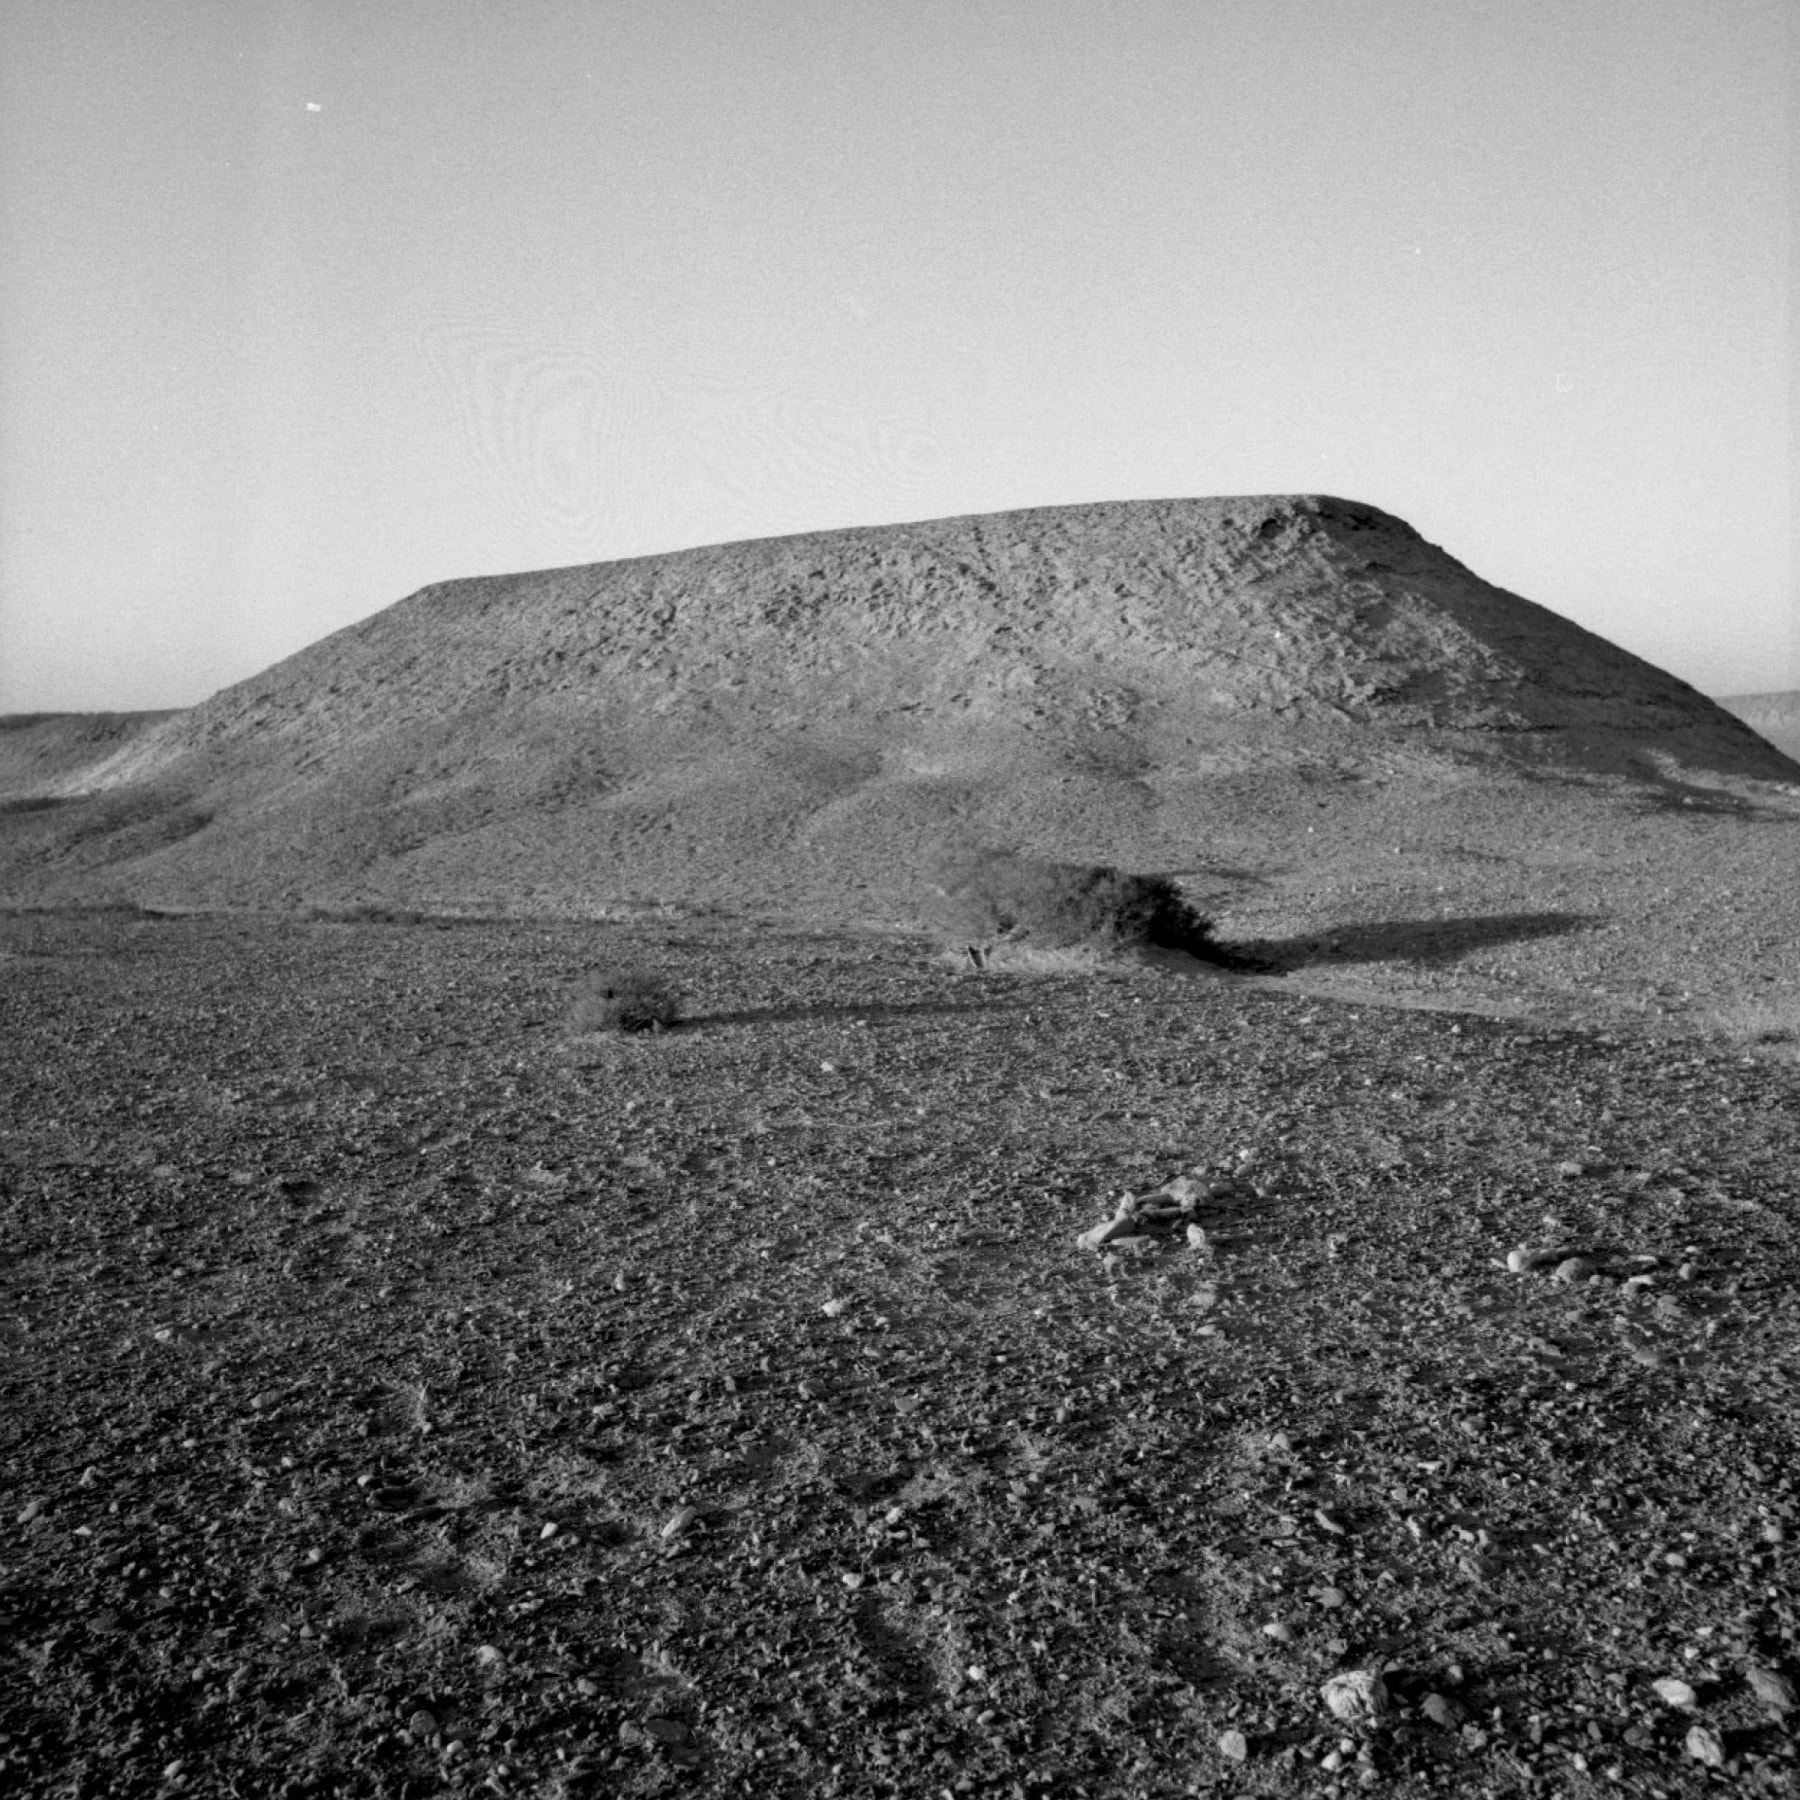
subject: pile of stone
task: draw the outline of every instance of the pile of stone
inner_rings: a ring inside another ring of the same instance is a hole
[[[1193,1248],[1207,1249],[1209,1238],[1199,1216],[1206,1209],[1226,1207],[1273,1190],[1267,1179],[1252,1180],[1253,1160],[1246,1155],[1232,1174],[1209,1176],[1201,1171],[1179,1175],[1137,1197],[1127,1193],[1121,1198],[1112,1216],[1080,1234],[1078,1244],[1088,1250],[1127,1254],[1151,1250],[1161,1242],[1183,1233]]]

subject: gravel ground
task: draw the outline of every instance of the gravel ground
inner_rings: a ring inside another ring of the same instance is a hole
[[[1793,1792],[1800,1138],[1800,1067],[1696,1037],[1347,1004],[1268,980],[1188,979],[1156,969],[975,973],[908,941],[673,920],[625,926],[143,918],[125,912],[0,918],[0,1369],[0,1788],[56,1795],[1056,1795]],[[693,1022],[656,1037],[572,1036],[563,1017],[579,981],[623,959],[677,981]],[[1187,1175],[1187,1209],[1094,1252],[1076,1240],[1120,1205]]]

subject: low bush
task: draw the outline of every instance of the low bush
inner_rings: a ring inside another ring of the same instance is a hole
[[[659,1032],[680,1023],[683,1008],[680,993],[670,982],[656,973],[630,967],[597,970],[586,978],[574,994],[566,1021],[570,1034],[583,1035],[605,1031],[629,1033]]]
[[[1086,947],[1112,951],[1156,946],[1171,949],[1226,967],[1246,966],[1215,938],[1213,922],[1194,909],[1171,878],[1160,874],[1133,874],[1111,866],[1065,863],[986,848],[939,853],[934,872],[952,913],[952,929],[971,944],[1029,942],[1042,949]]]

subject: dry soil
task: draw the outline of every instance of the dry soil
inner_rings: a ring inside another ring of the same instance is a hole
[[[147,917],[115,911],[0,921],[0,1266],[5,1267],[0,1784],[21,1795],[990,1795],[1792,1793],[1797,1773],[1785,1686],[1800,1670],[1795,1592],[1798,1072],[1779,1042],[1753,1050],[1651,1020],[1607,1029],[1327,1000],[1284,981],[1129,967],[979,974],[918,941],[667,917],[613,925]],[[691,1022],[650,1038],[570,1035],[563,1017],[581,981],[629,962],[684,988]],[[1200,1184],[1197,1210],[1132,1249],[1090,1253],[1078,1234],[1179,1174]],[[1345,1724],[1320,1691],[1346,1670],[1379,1674],[1390,1709]]]

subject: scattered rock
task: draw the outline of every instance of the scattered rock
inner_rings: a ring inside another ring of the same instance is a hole
[[[1688,1683],[1678,1678],[1664,1677],[1652,1683],[1653,1690],[1664,1703],[1674,1708],[1683,1709],[1693,1708],[1697,1701],[1696,1690]]]
[[[1322,1685],[1320,1693],[1326,1705],[1335,1717],[1352,1726],[1366,1726],[1384,1717],[1391,1710],[1391,1702],[1382,1674],[1373,1670],[1348,1670],[1333,1676]]]
[[[1585,1280],[1596,1272],[1596,1265],[1587,1258],[1576,1256],[1561,1261],[1553,1270],[1552,1279],[1562,1283],[1571,1283]]]
[[[1349,1528],[1346,1523],[1329,1509],[1322,1507],[1314,1510],[1313,1517],[1320,1528],[1329,1534],[1337,1536],[1346,1536]]]
[[[1155,1240],[1144,1234],[1132,1234],[1112,1239],[1103,1246],[1109,1254],[1142,1255],[1155,1249]]]
[[[1689,1756],[1709,1767],[1722,1768],[1727,1758],[1723,1742],[1716,1730],[1704,1724],[1696,1724],[1689,1729],[1685,1739],[1685,1747]]]
[[[1096,1225],[1080,1235],[1078,1242],[1083,1249],[1096,1250],[1109,1245],[1118,1239],[1136,1235],[1136,1222],[1130,1215],[1120,1215]]]
[[[1261,1629],[1264,1636],[1278,1643],[1291,1645],[1295,1640],[1295,1633],[1289,1624],[1279,1620],[1274,1620],[1263,1625]]]
[[[691,1527],[698,1516],[698,1510],[691,1505],[682,1507],[661,1526],[659,1536],[664,1540],[674,1540],[685,1534]]]
[[[1220,1754],[1229,1760],[1241,1763],[1247,1761],[1249,1754],[1249,1743],[1244,1733],[1235,1729],[1227,1729],[1219,1735],[1217,1742]]]
[[[1778,1714],[1784,1714],[1795,1706],[1795,1691],[1793,1683],[1784,1675],[1767,1667],[1753,1665],[1745,1670],[1745,1680],[1755,1698],[1767,1709]]]
[[[1433,1723],[1446,1728],[1454,1728],[1460,1724],[1466,1715],[1462,1706],[1452,1698],[1434,1691],[1426,1695],[1420,1703],[1420,1712]]]
[[[1509,1252],[1506,1259],[1506,1266],[1512,1273],[1530,1273],[1554,1266],[1564,1259],[1564,1251],[1557,1249],[1533,1249],[1521,1246]]]

